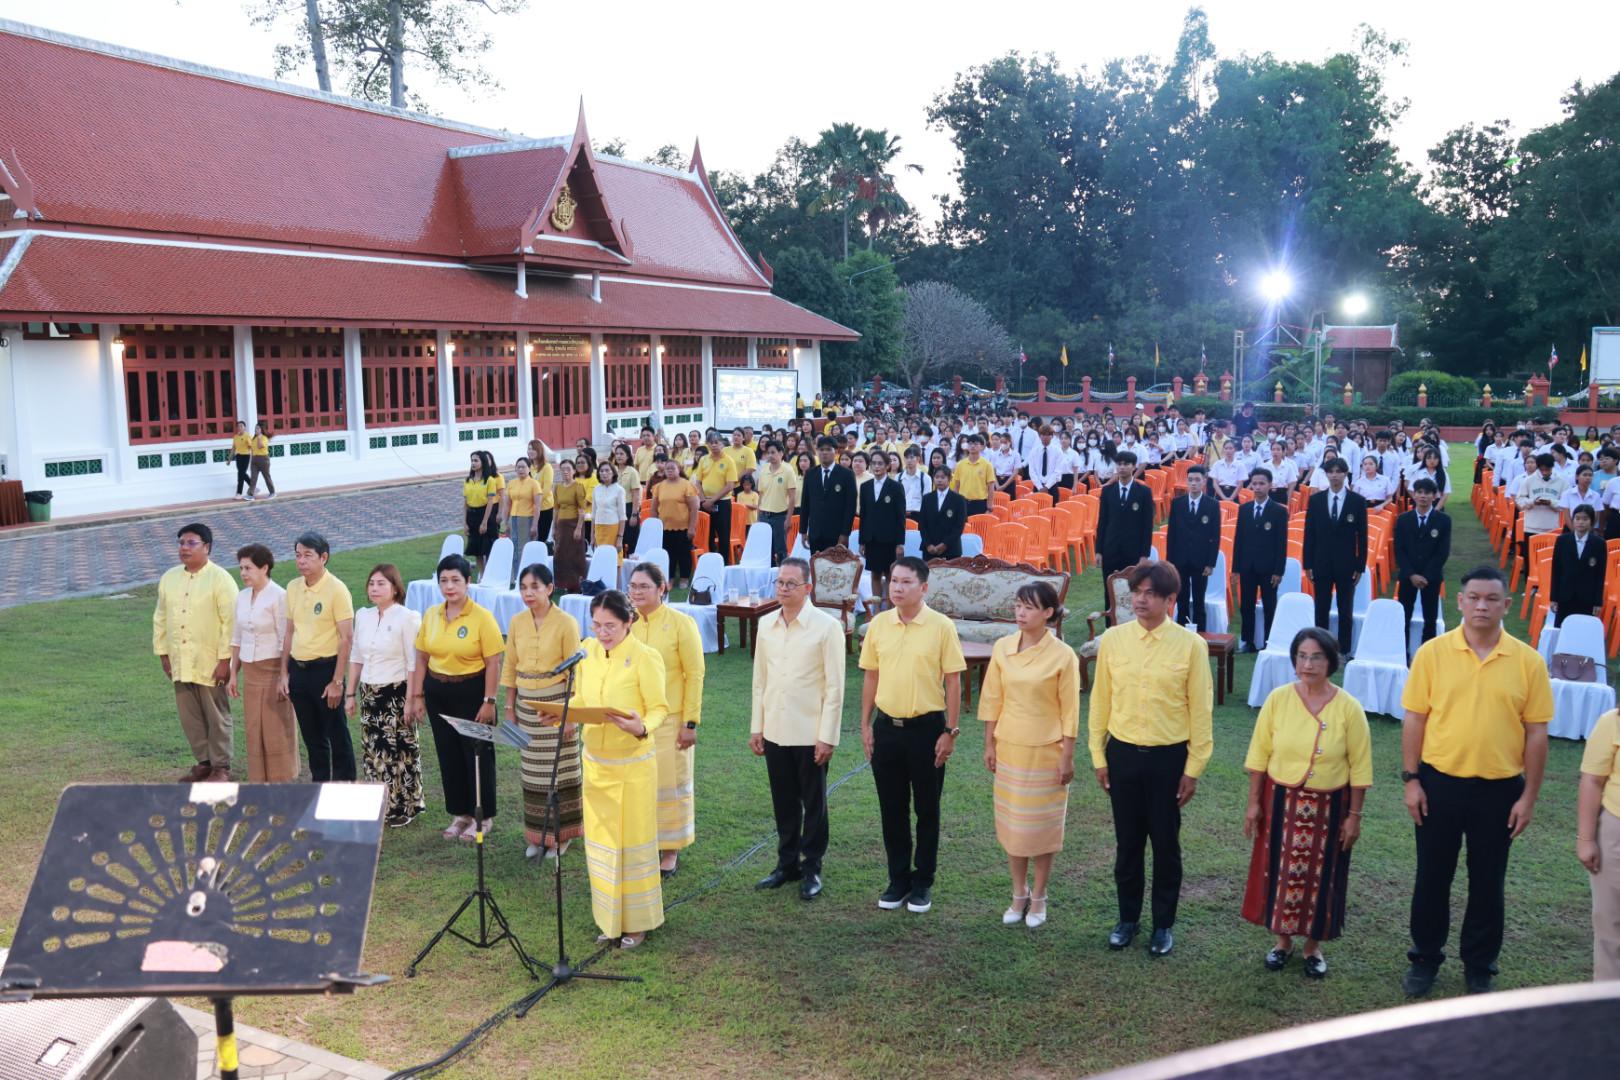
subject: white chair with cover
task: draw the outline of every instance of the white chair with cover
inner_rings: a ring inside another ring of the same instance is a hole
[[[706,552],[699,556],[694,567],[691,582],[691,592],[707,590],[712,594],[712,603],[716,603],[723,599],[724,561],[719,552]]]
[[[1278,592],[1279,596],[1302,591],[1302,585],[1303,575],[1300,560],[1295,558],[1288,558],[1285,562],[1285,569],[1278,586]]]
[[[652,553],[656,551],[662,551],[663,523],[658,518],[650,518],[642,523],[635,548],[624,560],[620,568],[619,589],[627,589],[630,574],[636,565],[649,560]],[[667,558],[665,568],[667,577]]]
[[[1224,552],[1218,552],[1214,571],[1206,578],[1205,595],[1206,633],[1229,633],[1230,617],[1228,603],[1228,572]]]
[[[984,541],[980,535],[973,533],[964,533],[961,539],[963,557],[972,557],[984,555]]]
[[[724,568],[723,588],[728,594],[734,591],[742,595],[753,594],[768,598],[774,594],[775,569],[771,565],[772,533],[767,523],[756,523],[748,527],[744,547],[738,562]]]
[[[492,560],[486,569],[484,579],[490,579],[487,585],[482,578],[479,583],[470,586],[468,591],[471,599],[494,612],[504,598],[517,596],[517,587],[507,587],[506,583],[499,580]],[[524,567],[539,562],[551,567],[551,557],[544,543],[537,540],[530,540],[525,543],[512,578]],[[491,559],[495,555],[492,549]]]
[[[1593,660],[1598,682],[1582,682],[1555,678],[1551,679],[1554,713],[1548,734],[1558,738],[1587,739],[1601,714],[1616,707],[1616,691],[1607,682],[1606,653],[1602,621],[1593,616],[1572,614],[1566,617],[1559,630],[1557,653],[1589,657]]]
[[[904,547],[904,556],[922,558],[922,547],[920,531],[915,529],[908,529],[905,534]]]
[[[613,588],[617,579],[618,559],[618,552],[616,548],[606,545],[599,545],[594,548],[583,580],[597,581],[609,588]]]
[[[1292,640],[1299,630],[1314,624],[1314,599],[1301,592],[1291,592],[1279,597],[1276,615],[1265,647],[1256,656],[1247,699],[1251,708],[1262,705],[1271,691],[1294,680],[1294,670],[1289,655]]]
[[[485,608],[491,608],[495,596],[509,591],[508,586],[515,549],[510,537],[503,536],[496,539],[492,545],[484,569],[477,582],[468,584],[468,597]]]
[[[1366,613],[1372,600],[1371,589],[1371,573],[1363,572],[1354,589],[1352,605],[1352,633],[1351,644],[1352,652],[1358,652],[1364,630]],[[1339,634],[1339,623],[1337,597],[1333,597],[1330,609],[1328,631],[1337,638]]]
[[[1380,713],[1399,719],[1404,715],[1401,699],[1409,672],[1402,629],[1406,620],[1403,608],[1398,600],[1383,598],[1369,602],[1364,618],[1357,618],[1355,658],[1344,665],[1343,688],[1370,713]]]
[[[803,559],[808,561],[810,557],[810,552],[806,542],[802,534],[795,536],[794,544],[789,552],[789,557]]]
[[[424,613],[433,606],[442,602],[443,598],[439,589],[436,576],[423,579],[415,579],[408,583],[405,604],[407,608],[420,614]],[[460,533],[450,533],[443,539],[437,561],[453,554],[464,554],[465,545],[464,536]]]

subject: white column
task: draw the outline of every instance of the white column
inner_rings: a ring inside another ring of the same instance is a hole
[[[360,330],[354,327],[346,327],[342,329],[345,382],[345,401],[348,419],[347,426],[350,457],[356,459],[364,457],[369,450],[365,416],[367,403],[365,399]]]
[[[437,332],[437,349],[441,442],[445,451],[454,455],[456,447],[455,395],[453,365],[450,350],[450,333],[440,328]]]
[[[656,431],[663,431],[664,399],[662,365],[662,347],[659,335],[652,333],[649,337],[650,353],[650,373],[649,388],[651,424]]]
[[[759,367],[758,358],[758,338],[751,336],[747,338],[747,367],[751,369],[756,369]]]
[[[108,420],[105,436],[108,453],[108,478],[116,483],[122,482],[126,470],[125,457],[129,450],[123,349],[112,344],[120,335],[121,327],[115,323],[101,323],[99,329],[100,362],[103,375],[103,390]],[[16,466],[20,468],[23,442],[21,429],[27,414],[25,409],[18,408],[14,425],[18,433]],[[13,385],[13,400],[20,403]]]
[[[525,446],[535,435],[534,397],[532,388],[533,378],[530,333],[526,328],[517,334],[517,366],[518,422],[521,443]]]
[[[820,341],[813,341],[809,347],[795,348],[795,364],[799,371],[799,392],[808,404],[822,390]]]
[[[599,332],[593,332],[590,336],[591,345],[590,360],[590,384],[591,438],[592,445],[602,438],[606,431],[605,378],[603,347],[603,335]]]
[[[254,431],[258,422],[255,366],[253,352],[253,335],[251,325],[234,325],[233,330],[234,367],[237,390],[237,417],[248,425],[250,433]]]
[[[702,338],[701,361],[701,400],[704,414],[700,421],[700,426],[708,425],[714,413],[713,384],[714,380],[713,347],[713,337],[705,334]]]

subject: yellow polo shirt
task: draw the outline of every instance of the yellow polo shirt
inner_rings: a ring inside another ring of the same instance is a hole
[[[966,501],[988,501],[989,492],[995,481],[995,470],[989,461],[981,456],[977,463],[966,457],[957,463],[952,474],[951,488],[961,494]]]
[[[891,717],[907,718],[945,709],[944,675],[966,669],[955,626],[948,617],[924,605],[909,624],[900,620],[898,609],[891,608],[880,613],[871,622],[862,645],[859,668],[881,672],[874,705]]]
[[[1373,781],[1369,726],[1362,706],[1349,694],[1339,689],[1316,717],[1311,715],[1293,682],[1273,690],[1260,710],[1243,767],[1253,772],[1266,772],[1277,785],[1333,792],[1348,786],[1367,789]]]
[[[1073,649],[1050,633],[1035,646],[1019,651],[1020,633],[1016,631],[995,641],[980,695],[978,713],[980,721],[996,724],[995,740],[1015,745],[1040,746],[1077,737],[1079,722],[1078,658]]]
[[[650,447],[638,445],[633,453],[633,460],[635,468],[640,476],[649,476],[654,463],[657,448],[656,444]]]
[[[693,617],[661,603],[651,616],[641,616],[631,625],[631,637],[655,650],[662,660],[665,676],[665,699],[669,714],[683,722],[701,723],[704,675],[706,669],[698,627]]]
[[[1428,715],[1421,760],[1446,775],[1501,780],[1523,774],[1524,726],[1548,723],[1553,715],[1553,702],[1546,664],[1534,648],[1504,632],[1488,657],[1481,662],[1465,639],[1462,626],[1421,645],[1413,660],[1401,703],[1406,711]]]
[[[1601,806],[1611,814],[1620,817],[1620,712],[1610,710],[1602,715],[1587,738],[1580,769],[1583,774],[1606,777]]]
[[[468,599],[459,615],[453,620],[446,620],[443,603],[432,606],[423,617],[415,642],[416,648],[427,654],[429,671],[446,675],[465,675],[481,671],[489,659],[504,652],[505,644],[497,622],[489,610]]]
[[[172,681],[212,686],[214,670],[220,661],[230,659],[238,586],[228,572],[216,563],[210,562],[194,574],[179,566],[171,567],[160,579],[153,619],[153,651],[156,656],[169,656]]]
[[[747,444],[740,446],[725,446],[723,453],[732,460],[739,475],[745,472],[755,469],[757,465],[757,457],[755,451]]]
[[[253,452],[253,439],[249,434],[241,433],[233,436],[232,447],[233,455],[251,456]]]
[[[530,518],[535,514],[535,503],[542,490],[538,481],[532,475],[512,480],[507,487],[507,495],[511,503],[511,513],[513,517]]]
[[[490,501],[498,497],[500,488],[496,478],[484,479],[466,479],[463,484],[464,502],[467,507],[473,509],[481,509],[487,506]]]
[[[256,435],[251,438],[252,456],[268,456],[270,440],[268,436],[264,435]]]
[[[662,481],[654,490],[654,513],[663,524],[666,531],[678,530],[687,531],[692,525],[689,500],[698,493],[691,482],[683,478],[672,481]]]
[[[326,570],[312,587],[306,584],[302,576],[295,578],[286,588],[287,609],[293,628],[291,658],[303,662],[337,655],[340,643],[338,622],[354,618],[351,594],[347,586]]]
[[[1149,632],[1136,619],[1107,630],[1098,644],[1097,680],[1090,696],[1089,745],[1095,769],[1107,767],[1105,748],[1109,736],[1141,747],[1189,743],[1185,775],[1200,777],[1212,754],[1212,684],[1206,643],[1194,632],[1167,619]]]
[[[759,495],[758,509],[770,513],[786,513],[794,505],[797,487],[795,475],[791,466],[784,462],[775,472],[767,465],[756,472],[755,478]]]
[[[723,453],[718,456],[706,455],[695,469],[694,477],[703,496],[710,498],[718,497],[727,484],[735,485],[740,477],[736,463],[732,458]]]

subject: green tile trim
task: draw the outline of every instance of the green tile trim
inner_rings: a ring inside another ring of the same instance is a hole
[[[207,463],[207,452],[200,450],[193,451],[171,452],[168,457],[168,465],[175,466],[203,465]]]
[[[386,448],[388,444],[388,440],[386,436],[371,436],[369,439],[369,449],[381,449]]]
[[[395,447],[417,445],[419,437],[415,434],[404,434],[391,436],[391,445]]]
[[[438,432],[428,432],[421,435],[421,443],[425,445],[437,445],[441,437]]]
[[[45,462],[44,474],[47,479],[65,478],[75,476],[99,475],[103,473],[104,463],[102,457]]]
[[[457,433],[457,441],[466,442],[471,442],[474,438],[474,432],[471,430],[462,430]]]
[[[346,451],[347,444],[345,439],[332,439],[325,442],[325,451],[328,453],[338,453]]]
[[[161,468],[163,463],[161,454],[143,454],[137,456],[137,466],[140,470]]]
[[[212,461],[215,463],[226,463],[232,460],[233,455],[231,448],[219,448],[212,451]]]
[[[286,452],[285,444],[279,443],[273,443],[270,447],[270,457],[277,458],[285,456]]]

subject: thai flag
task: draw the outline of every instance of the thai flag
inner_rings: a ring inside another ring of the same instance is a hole
[[[1020,344],[1019,361],[1020,365],[1023,365],[1027,363],[1027,355]]]
[[[1555,368],[1558,362],[1558,356],[1556,350],[1556,345],[1552,346],[1550,357],[1548,361],[1548,368],[1550,373],[1554,367]]]

